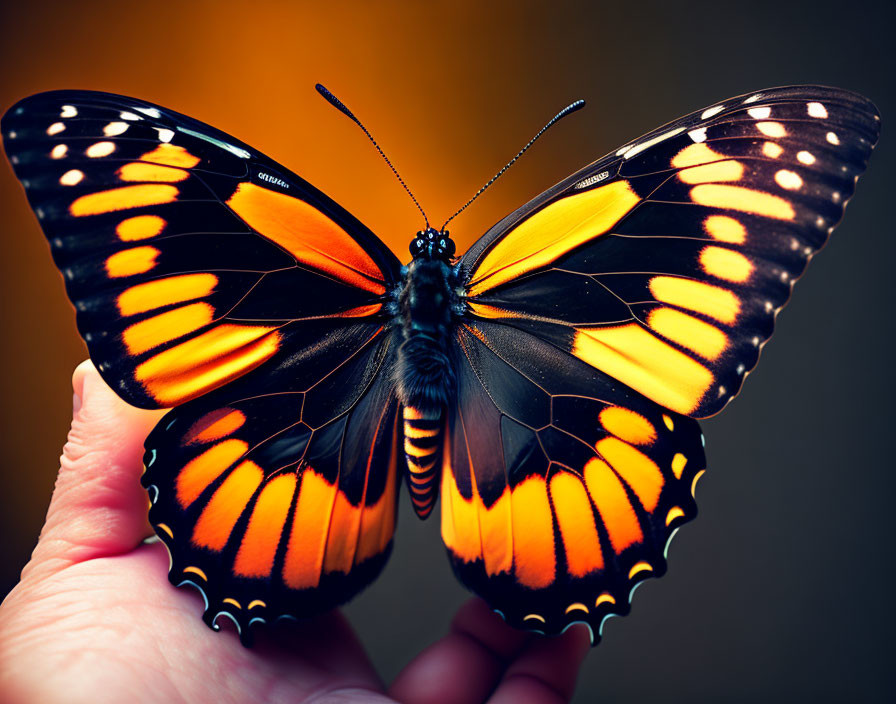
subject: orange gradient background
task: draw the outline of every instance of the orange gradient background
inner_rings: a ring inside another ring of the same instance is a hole
[[[408,241],[423,223],[412,203],[360,131],[313,91],[322,81],[366,123],[437,226],[461,205],[560,108],[581,97],[589,106],[556,127],[450,228],[461,252],[492,223],[574,170],[663,122],[732,95],[787,83],[820,82],[864,92],[882,108],[885,137],[840,230],[800,287],[761,366],[731,410],[707,425],[709,472],[699,495],[702,515],[672,550],[670,575],[639,593],[631,618],[612,622],[586,667],[577,701],[723,698],[732,693],[768,701],[798,690],[803,697],[871,694],[896,685],[886,656],[895,610],[883,586],[893,571],[892,526],[883,522],[895,490],[889,444],[893,389],[892,336],[878,312],[892,307],[894,252],[892,196],[883,192],[896,165],[886,134],[893,104],[890,6],[871,2],[754,2],[729,11],[726,3],[356,2],[218,2],[0,2],[0,112],[27,94],[58,88],[96,89],[140,97],[203,120],[256,147],[313,183],[366,223],[405,261]],[[70,418],[70,372],[87,355],[46,243],[8,164],[0,161],[0,292],[2,445],[0,449],[0,595],[13,586],[38,535]],[[443,632],[464,594],[450,574],[434,519],[422,525],[411,517],[405,495],[393,561],[382,579],[347,609],[385,677],[391,677],[414,652]]]

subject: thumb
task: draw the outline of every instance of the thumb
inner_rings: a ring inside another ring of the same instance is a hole
[[[148,433],[165,412],[136,409],[122,401],[101,378],[91,361],[84,361],[73,373],[73,421],[60,461],[60,468],[47,516],[38,544],[23,575],[32,570],[56,571],[74,563],[128,552],[151,532],[147,523],[147,496],[139,482],[142,469],[143,443]]]

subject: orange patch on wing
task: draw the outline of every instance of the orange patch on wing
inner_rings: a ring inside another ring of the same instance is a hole
[[[165,312],[129,326],[122,332],[122,340],[130,355],[137,355],[170,341],[186,335],[210,324],[213,320],[214,310],[212,306],[206,303],[196,303]]]
[[[133,162],[124,165],[118,169],[117,174],[120,180],[128,182],[156,182],[169,183],[182,181],[189,177],[189,172],[181,169],[161,165],[138,162]]]
[[[704,229],[713,238],[720,241],[737,244],[742,244],[746,239],[746,229],[742,223],[728,216],[712,215],[706,218],[704,222]]]
[[[181,507],[185,509],[191,505],[201,494],[223,471],[227,469],[249,449],[247,443],[239,440],[232,439],[216,444],[187,463],[179,472],[175,481],[176,498]]]
[[[241,183],[227,203],[244,221],[261,234],[289,251],[299,262],[325,272],[342,281],[377,295],[384,294],[383,275],[371,257],[348,233],[323,213],[304,201],[249,183]]]
[[[676,478],[680,479],[687,462],[687,458],[681,453],[676,453],[673,458],[671,465],[672,470]]]
[[[507,309],[487,304],[478,303],[468,299],[467,304],[468,310],[473,314],[483,318],[493,319],[510,318],[524,318],[524,315]]]
[[[200,162],[199,158],[189,153],[184,147],[167,143],[162,143],[151,151],[145,153],[139,157],[140,161],[187,169],[192,168]]]
[[[704,143],[695,143],[686,147],[676,154],[671,163],[674,168],[679,169],[683,169],[726,159],[724,155],[717,153]]]
[[[737,181],[743,176],[744,168],[741,163],[733,160],[726,160],[688,168],[679,172],[678,176],[683,183],[692,184],[733,181]]]
[[[149,271],[156,266],[156,259],[161,252],[154,247],[144,246],[129,249],[118,252],[109,256],[105,263],[105,269],[108,277],[113,278],[127,277]]]
[[[111,212],[166,203],[175,201],[179,192],[177,187],[165,184],[144,184],[121,187],[89,194],[79,197],[71,204],[69,211],[73,216],[78,217],[101,214]]]
[[[619,406],[608,406],[599,413],[599,420],[606,430],[617,437],[634,444],[649,444],[654,442],[657,436],[655,427],[644,417],[630,409]]]
[[[253,369],[271,357],[279,348],[279,335],[274,327],[228,324],[220,324],[210,330],[151,357],[136,368],[135,377],[155,400],[163,405],[176,405],[219,386]]]
[[[719,321],[731,325],[735,323],[740,312],[740,301],[736,295],[729,290],[694,280],[669,276],[656,276],[649,281],[649,288],[656,300],[700,313]]]
[[[168,277],[136,285],[120,293],[117,300],[118,311],[124,316],[129,316],[170,305],[204,297],[210,294],[218,283],[217,277],[209,272]]]
[[[639,198],[626,181],[621,180],[585,192],[565,197],[549,205],[521,222],[507,233],[484,257],[473,272],[468,295],[475,296],[552,262],[573,249],[607,232],[639,202]]]
[[[201,444],[214,441],[230,435],[242,426],[246,420],[245,414],[237,409],[227,408],[219,408],[204,415],[194,422],[184,436],[183,440],[184,444]]]
[[[580,479],[568,472],[559,472],[551,479],[550,486],[551,496],[557,512],[557,519],[562,537],[569,575],[576,577],[582,577],[594,571],[603,569],[604,563],[594,518],[594,513],[584,485]]]
[[[350,503],[341,491],[337,491],[330,521],[330,526],[325,553],[323,568],[326,573],[339,572],[347,575],[352,569],[359,538],[361,519],[361,508]]]
[[[317,586],[320,579],[328,530],[336,492],[336,484],[330,484],[310,467],[306,467],[302,475],[300,488],[283,567],[283,578],[286,585],[293,589],[303,589]]]
[[[195,545],[220,552],[226,545],[236,523],[253,495],[261,484],[264,474],[261,468],[253,462],[247,460],[238,465],[229,475],[215,492],[202,512],[194,528],[192,541]]]
[[[513,564],[512,502],[510,489],[505,488],[501,495],[487,508],[479,495],[474,476],[470,476],[472,495],[470,499],[464,498],[457,487],[450,460],[450,448],[446,434],[443,455],[442,482],[442,537],[445,544],[458,557],[468,562],[482,559],[488,576],[511,571]]]
[[[664,406],[683,414],[689,413],[698,407],[703,396],[713,383],[713,374],[697,361],[663,341],[636,323],[631,323],[620,326],[595,328],[576,328],[572,354]]]
[[[233,570],[235,574],[242,577],[263,578],[268,577],[271,573],[277,549],[294,493],[297,481],[295,474],[284,474],[271,479],[260,492],[235,559]]]
[[[393,434],[393,439],[387,471],[388,475],[383,493],[374,504],[364,504],[361,509],[361,526],[355,562],[358,564],[383,552],[391,540],[394,531],[396,512],[396,503],[397,451],[397,424]]]
[[[156,215],[141,215],[128,218],[119,223],[116,229],[116,233],[120,240],[125,241],[130,241],[146,239],[158,235],[163,231],[167,224],[164,219]]]
[[[647,511],[652,511],[656,508],[664,483],[662,474],[658,466],[646,455],[632,446],[614,437],[607,437],[597,442],[596,448],[606,462],[610,464],[636,494]]]
[[[555,580],[556,564],[553,524],[553,518],[549,502],[545,480],[539,476],[530,476],[514,488],[511,495],[513,548],[515,575],[518,581],[524,586],[535,589],[549,586]]]
[[[750,277],[755,267],[744,255],[739,252],[720,247],[706,247],[701,251],[699,259],[702,267],[707,274],[729,281],[740,283],[746,282]]]
[[[442,480],[442,511],[441,532],[443,541],[453,554],[466,562],[471,562],[482,558],[483,553],[478,523],[477,511],[472,498],[466,499],[459,492],[447,454],[443,459]]]
[[[585,484],[607,530],[613,548],[618,555],[629,546],[643,541],[643,534],[633,508],[619,479],[610,467],[600,459],[592,458],[587,463],[584,470]]]
[[[651,310],[647,317],[647,323],[650,328],[667,338],[709,360],[716,360],[719,356],[728,346],[728,338],[726,334],[715,326],[672,308],[661,307]]]
[[[739,186],[712,184],[700,184],[691,189],[690,194],[693,201],[700,205],[727,209],[751,213],[781,220],[794,220],[795,212],[791,203],[780,197],[767,193],[749,188]]]

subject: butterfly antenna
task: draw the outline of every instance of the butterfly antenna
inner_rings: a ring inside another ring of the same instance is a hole
[[[411,198],[416,206],[423,216],[426,224],[426,230],[430,227],[428,219],[424,211],[411,191],[396,169],[367,129],[353,113],[346,106],[322,84],[318,83],[314,86],[318,92],[332,105],[348,117],[359,126],[391,169],[394,174]]]
[[[585,101],[580,99],[567,106],[553,117],[515,156],[482,187],[477,191],[473,197],[464,204],[461,208],[445,221],[440,230],[444,231],[447,224],[469,206],[511,166],[552,126],[561,119],[585,106]]]

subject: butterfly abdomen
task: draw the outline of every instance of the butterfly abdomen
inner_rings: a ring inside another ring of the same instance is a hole
[[[444,427],[444,410],[454,397],[455,375],[447,353],[447,342],[450,338],[458,303],[453,284],[453,272],[449,265],[439,260],[420,258],[410,263],[399,299],[399,316],[401,341],[395,369],[395,379],[398,395],[404,407],[405,452],[408,466],[408,483],[415,510],[421,518],[426,518],[431,511],[437,495]]]

